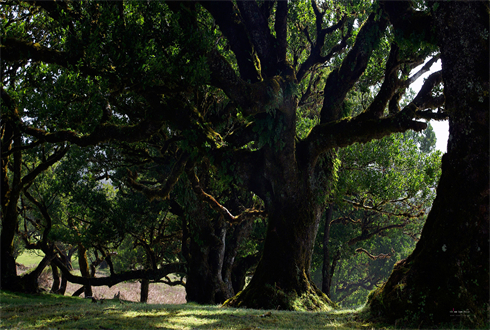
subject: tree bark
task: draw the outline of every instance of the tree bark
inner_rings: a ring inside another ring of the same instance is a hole
[[[52,270],[53,282],[51,288],[51,292],[54,293],[58,293],[58,292],[60,288],[60,275],[59,271],[57,267],[53,262],[51,265]]]
[[[87,251],[85,247],[80,243],[78,245],[78,255],[79,265],[80,271],[82,276],[86,278],[90,278],[90,274],[89,265],[87,257]],[[84,291],[85,297],[92,296],[92,289],[90,284],[85,284],[84,287]]]
[[[328,208],[325,215],[325,223],[323,241],[323,254],[322,277],[322,292],[326,294],[326,295],[331,298],[330,291],[332,281],[333,271],[333,267],[331,267],[330,254],[331,253],[329,243],[331,223],[332,219],[333,211],[333,205],[331,204]]]
[[[148,302],[149,292],[149,287],[150,283],[149,280],[145,279],[142,279],[140,283],[141,283],[140,292],[140,302],[142,303],[146,303]]]
[[[379,289],[370,294],[369,305],[373,314],[386,316],[389,320],[410,321],[419,326],[428,326],[442,322],[462,322],[473,327],[485,326],[488,321],[489,293],[489,94],[488,74],[489,70],[489,38],[481,32],[488,31],[490,10],[487,2],[436,2],[433,6],[434,17],[441,54],[445,100],[445,110],[449,115],[450,133],[447,152],[442,159],[442,174],[437,190],[437,195],[415,250],[408,258],[397,263],[388,281]]]
[[[190,221],[191,229],[190,248],[189,246],[190,256],[188,262],[188,268],[186,286],[186,299],[201,304],[214,304],[221,303],[233,295],[223,278],[223,264],[225,252],[226,224],[221,215],[216,220],[211,220],[206,213],[206,205],[202,202],[198,202],[199,207],[192,214],[193,220]]]
[[[286,199],[282,203],[276,202],[269,215],[269,222],[263,254],[255,273],[249,285],[234,297],[227,301],[226,305],[251,308],[297,310],[297,309],[310,310],[329,309],[330,299],[319,290],[310,278],[310,266],[312,249],[320,219],[321,208],[313,206],[309,200],[292,202]]]

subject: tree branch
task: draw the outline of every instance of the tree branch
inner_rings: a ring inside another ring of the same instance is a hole
[[[167,199],[172,190],[174,186],[178,181],[181,175],[184,171],[191,154],[187,153],[183,153],[173,167],[170,174],[167,178],[166,182],[162,187],[158,188],[150,188],[140,183],[136,182],[137,175],[132,173],[128,168],[128,184],[133,188],[138,191],[142,192],[150,201],[156,198],[162,200]]]
[[[30,183],[41,173],[57,162],[66,154],[70,147],[66,146],[57,150],[44,162],[40,164],[33,170],[22,178],[21,182],[21,186],[24,187],[28,185]]]
[[[223,56],[216,51],[214,51],[208,54],[208,62],[211,72],[211,84],[223,90],[228,97],[240,106],[245,116],[253,115],[258,113],[265,112],[266,105],[272,101],[272,92],[271,88],[278,86],[278,81],[279,77],[275,77],[267,80],[258,82],[251,84],[238,77],[233,69]]]
[[[222,205],[212,196],[204,191],[201,186],[198,178],[193,169],[187,170],[187,176],[191,184],[193,190],[199,198],[207,203],[213,209],[222,215],[225,220],[230,223],[239,223],[251,217],[257,217],[266,215],[265,211],[258,210],[252,209],[248,209],[243,212],[238,216],[234,216],[227,208]]]
[[[343,61],[341,67],[331,72],[327,79],[324,91],[324,101],[321,113],[321,123],[327,123],[333,120],[338,120],[342,104],[348,91],[353,87],[367,67],[369,59],[374,49],[377,45],[383,33],[387,26],[387,20],[382,16],[376,20],[376,13],[372,13],[368,18],[361,28],[358,34],[354,45]]]
[[[221,31],[228,41],[231,49],[236,57],[241,78],[245,81],[249,81],[253,83],[261,80],[260,73],[258,73],[254,65],[253,50],[244,25],[237,13],[237,11],[232,1],[226,0],[228,1],[200,1],[200,3],[213,17]]]
[[[378,229],[370,233],[364,234],[362,234],[354,238],[350,239],[347,243],[350,247],[351,246],[360,241],[368,240],[369,239],[383,231],[395,228],[401,228],[405,227],[408,223],[404,223],[402,224],[398,224],[386,226]]]
[[[2,59],[7,61],[14,62],[22,60],[31,60],[35,62],[41,62],[63,66],[61,67],[76,66],[84,73],[92,75],[97,75],[102,73],[87,66],[78,66],[79,62],[82,58],[78,56],[72,56],[68,53],[60,51],[40,45],[40,44],[13,38],[2,38],[2,43],[0,46],[0,50],[2,54]]]
[[[279,63],[286,61],[287,45],[287,25],[288,1],[277,1],[276,15],[274,28],[276,33],[277,47],[276,51],[277,57]]]
[[[274,48],[275,42],[274,37],[273,37],[269,28],[267,18],[263,15],[261,10],[260,10],[256,1],[237,1],[236,3],[242,17],[251,41],[262,65],[261,66],[261,70],[265,77],[272,77],[278,73],[277,62],[278,64],[278,57]]]
[[[121,282],[137,279],[145,279],[157,281],[171,273],[186,273],[186,263],[174,263],[163,265],[160,269],[150,270],[137,270],[111,274],[111,276],[99,278],[89,278],[73,275],[59,258],[55,257],[52,262],[58,267],[69,282],[83,285],[100,286],[106,286],[111,287]]]
[[[441,70],[430,75],[413,101],[401,111],[393,115],[381,118],[372,118],[370,114],[363,113],[353,118],[347,118],[336,121],[315,126],[307,137],[299,143],[298,148],[300,153],[306,150],[310,160],[315,161],[319,155],[332,148],[343,147],[350,145],[356,142],[365,143],[375,139],[380,139],[392,133],[401,132],[411,129],[415,131],[421,131],[427,127],[426,123],[415,121],[412,119],[428,115],[419,111],[428,107],[433,107],[440,104],[443,100],[433,98],[431,94],[433,87],[442,80]]]
[[[343,201],[348,203],[352,205],[357,208],[361,208],[369,211],[373,211],[384,214],[398,217],[413,218],[417,218],[422,216],[426,213],[422,210],[415,214],[413,214],[409,212],[403,212],[399,213],[386,211],[381,208],[380,206],[389,202],[399,202],[397,201],[385,201],[379,205],[373,206],[373,207],[366,205],[362,202],[361,203],[350,200],[344,198]]]
[[[359,253],[365,253],[369,258],[373,260],[382,259],[389,259],[392,255],[391,253],[387,254],[381,253],[379,255],[375,256],[370,253],[366,250],[362,248],[358,248],[358,249],[354,250]]]
[[[337,23],[330,27],[322,29],[322,25],[324,13],[321,13],[315,1],[312,0],[312,7],[315,13],[316,33],[316,38],[315,42],[312,41],[306,29],[304,31],[311,45],[311,50],[309,56],[301,65],[296,76],[297,80],[301,81],[312,66],[319,63],[324,63],[329,60],[335,53],[339,52],[346,47],[346,42],[350,34],[343,36],[342,41],[331,49],[331,50],[327,56],[323,56],[320,54],[325,43],[325,36],[343,27],[347,20],[347,16],[343,16]]]

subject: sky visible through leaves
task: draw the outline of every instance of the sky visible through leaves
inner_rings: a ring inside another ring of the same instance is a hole
[[[444,153],[446,152],[449,133],[449,123],[446,119],[445,121],[432,121],[430,122],[433,128],[436,135],[437,140],[436,145],[436,149]],[[426,73],[420,78],[415,81],[410,87],[417,93],[420,89],[423,83],[425,78],[426,78],[432,73],[441,70],[441,62],[439,59],[432,67],[430,71]],[[417,72],[425,63],[413,69],[412,72]]]

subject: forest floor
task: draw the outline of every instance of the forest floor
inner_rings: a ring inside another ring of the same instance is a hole
[[[382,324],[365,323],[357,310],[337,310],[329,312],[305,312],[271,311],[247,309],[222,308],[218,306],[202,306],[186,302],[185,289],[181,286],[170,286],[160,283],[150,284],[148,303],[139,303],[140,295],[140,282],[125,282],[111,287],[92,287],[93,295],[97,300],[96,304],[90,299],[70,296],[81,286],[69,283],[64,296],[48,293],[52,284],[51,269],[47,269],[39,279],[40,286],[47,292],[35,295],[19,294],[0,290],[0,328],[19,329],[148,329],[156,328],[165,329],[235,329],[239,330],[276,329],[383,329]],[[28,271],[38,263],[39,256],[24,253],[18,260],[18,274]],[[98,272],[96,277],[108,275],[103,272]],[[114,295],[120,292],[119,299],[113,299]]]
[[[230,329],[243,330],[276,329],[397,329],[403,328],[371,320],[367,321],[366,313],[361,309],[341,309],[328,312],[295,312],[287,311],[223,308],[219,306],[204,306],[185,302],[185,289],[181,286],[170,286],[160,283],[150,284],[148,303],[139,303],[140,295],[140,283],[136,281],[121,283],[112,287],[93,287],[92,290],[97,302],[93,304],[92,299],[70,296],[81,286],[69,283],[64,296],[48,293],[52,284],[51,268],[42,273],[39,284],[47,292],[34,295],[19,294],[0,290],[0,329],[154,329]],[[28,271],[39,262],[36,256],[23,254],[18,260],[18,274]],[[108,275],[103,271],[96,274],[97,277]],[[114,295],[119,293],[119,299],[114,299]],[[451,326],[451,329],[463,329]]]
[[[146,304],[114,299],[109,299],[95,303],[88,299],[44,293],[35,295],[29,295],[0,291],[0,328],[19,329],[149,329],[157,328],[164,329],[238,329],[243,330],[262,329],[384,329],[382,325],[363,322],[358,311],[350,310],[337,310],[329,312],[307,312],[269,311],[249,309],[222,308],[218,306],[203,306],[192,304]]]

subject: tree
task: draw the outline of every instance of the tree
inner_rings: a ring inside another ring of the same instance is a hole
[[[420,11],[411,14],[410,40],[392,32],[393,18],[388,16],[388,3],[333,4],[270,2],[203,2],[199,3],[74,3],[56,2],[16,3],[9,7],[7,36],[2,41],[2,59],[23,68],[34,79],[27,81],[41,112],[32,111],[33,124],[24,117],[14,116],[22,132],[39,141],[52,143],[65,141],[84,146],[117,140],[129,142],[140,141],[160,131],[163,127],[181,131],[192,151],[209,157],[216,166],[235,176],[237,183],[263,199],[269,222],[263,255],[250,285],[233,299],[228,301],[228,305],[268,308],[328,308],[329,301],[312,282],[309,273],[313,243],[328,194],[333,187],[337,163],[335,150],[358,142],[365,142],[408,129],[423,130],[427,125],[415,119],[445,117],[429,110],[440,105],[443,98],[432,96],[431,91],[440,81],[441,73],[432,74],[420,92],[407,106],[400,110],[398,102],[405,89],[418,76],[406,77],[407,70],[435,52],[431,21]],[[219,112],[205,119],[194,96],[196,89],[205,84],[227,95]],[[378,85],[378,94],[361,114],[351,117],[346,97],[355,84],[365,88]],[[167,188],[172,187],[184,171],[188,158],[184,157],[169,177]],[[307,135],[299,131],[302,116],[308,116],[313,127]],[[31,20],[28,25],[19,24],[18,14]],[[12,94],[20,88],[13,83],[6,91]],[[25,65],[30,60],[37,65]],[[68,107],[70,115],[62,113]]]
[[[396,237],[404,233],[416,239],[424,223],[426,215],[435,196],[435,190],[440,174],[440,151],[424,152],[432,144],[418,134],[411,132],[408,134],[396,134],[363,145],[357,144],[339,150],[340,165],[334,203],[330,204],[320,227],[321,231],[317,241],[317,253],[323,248],[322,291],[330,297],[334,274],[339,262],[349,260],[358,250],[373,258],[364,247],[377,237],[389,235],[393,241],[400,241],[400,245],[393,243],[393,248],[398,252],[406,244]],[[378,273],[375,281],[362,283],[364,288],[372,286],[384,278]],[[380,252],[392,257],[392,253],[388,249]],[[357,288],[351,283],[349,287],[353,290]],[[344,276],[351,277],[352,272]],[[341,225],[347,228],[336,228]],[[366,274],[365,279],[370,278]]]
[[[18,218],[19,212],[18,205],[22,191],[28,188],[38,176],[56,163],[65,155],[69,148],[64,145],[53,148],[39,148],[39,143],[23,140],[21,133],[16,121],[19,112],[17,103],[2,89],[2,109],[6,110],[1,120],[2,154],[2,181],[1,185],[2,193],[2,213],[1,254],[2,286],[15,290],[35,292],[37,288],[37,278],[52,259],[53,255],[49,254],[44,257],[42,261],[34,271],[20,278],[17,274],[16,270],[14,250],[14,241],[15,235],[18,230]],[[39,155],[29,162],[24,162],[22,150],[35,148]],[[46,247],[47,242],[43,240],[39,245]],[[48,219],[47,227],[50,228],[51,224]]]
[[[241,244],[251,232],[255,218],[264,214],[259,210],[255,210],[251,196],[234,185],[229,177],[221,179],[215,168],[210,167],[209,160],[203,160],[199,165],[194,161],[188,163],[182,179],[167,193],[166,185],[159,185],[167,177],[173,166],[178,166],[178,160],[170,160],[162,156],[154,158],[144,166],[133,167],[138,173],[138,179],[129,179],[130,186],[146,195],[150,199],[168,199],[170,206],[170,212],[181,218],[182,236],[182,253],[181,258],[187,260],[186,286],[186,300],[203,304],[211,304],[222,303],[234,295],[237,284],[232,275],[239,268],[234,267]],[[173,145],[177,158],[187,153],[181,146]],[[150,181],[151,171],[154,176]],[[147,150],[151,150],[149,145]]]
[[[402,63],[418,62],[430,52],[427,48],[420,50],[421,39],[412,50],[396,42],[386,30],[389,23],[384,7],[350,8],[346,12],[367,10],[369,14],[356,34],[354,43],[347,43],[354,20],[336,15],[331,8],[320,9],[314,1],[309,5],[278,2],[276,7],[254,2],[223,3],[203,2],[202,4],[211,14],[220,28],[237,60],[238,76],[221,56],[210,57],[211,84],[222,89],[248,119],[247,126],[225,140],[236,148],[252,141],[258,142],[253,149],[241,149],[225,155],[234,162],[238,178],[247,187],[264,200],[269,224],[263,255],[249,286],[235,297],[228,301],[226,305],[267,308],[308,309],[328,308],[329,299],[322,294],[311,281],[309,272],[313,245],[320,219],[335,173],[335,149],[357,142],[364,142],[408,129],[423,130],[427,125],[412,119],[423,117],[432,118],[432,112],[421,111],[441,103],[430,95],[431,88],[440,80],[440,73],[432,75],[422,90],[412,103],[399,112],[395,105],[392,116],[385,115],[384,111],[391,99],[397,104],[395,95],[408,82],[397,79]],[[390,45],[390,57],[381,57],[385,67],[384,82],[372,103],[359,115],[353,118],[345,117],[344,101],[347,94],[368,68],[373,52],[383,40]],[[325,80],[321,104],[318,114],[319,123],[315,125],[306,137],[298,140],[296,127],[301,91],[300,84],[311,72],[315,79],[327,72],[313,72],[321,64],[328,66],[331,72]],[[306,57],[295,54],[288,44],[295,32],[288,23],[294,12],[309,9],[316,34],[312,41],[307,26],[297,34],[306,35],[304,48],[308,49]],[[333,22],[330,27],[324,27],[324,21]],[[339,56],[340,50],[347,50],[347,55]],[[239,140],[238,134],[245,135],[246,140]],[[335,40],[333,46],[325,42]],[[269,18],[275,23],[269,27]],[[426,36],[430,41],[430,32]]]
[[[369,305],[372,313],[384,315],[391,320],[402,320],[424,326],[441,322],[461,322],[473,326],[484,326],[488,320],[489,292],[489,211],[488,207],[489,177],[488,171],[489,161],[489,79],[489,39],[480,32],[488,28],[489,20],[489,7],[487,2],[449,2],[430,4],[441,54],[446,112],[449,116],[450,133],[447,152],[442,158],[442,174],[437,190],[437,195],[416,248],[410,256],[396,264],[390,277],[384,285],[371,294]],[[400,12],[399,4],[394,4],[390,16],[395,16],[394,27],[403,32],[407,24]],[[454,316],[456,312],[466,316],[462,319]]]
[[[190,81],[203,72],[187,66],[189,75],[176,69],[188,60],[174,45],[180,35],[182,41],[189,40],[189,34],[184,37],[180,31],[174,29],[172,13],[161,3],[111,4],[103,7],[96,3],[79,4],[11,1],[1,8],[5,36],[2,40],[2,205],[2,285],[21,291],[36,291],[36,281],[32,281],[44,266],[28,276],[29,288],[16,276],[13,243],[18,224],[18,204],[20,193],[42,172],[62,158],[67,151],[64,142],[86,147],[113,140],[126,141],[139,141],[159,131],[165,121],[169,120],[178,127],[182,125],[196,131],[201,130],[189,124],[189,117],[179,116],[186,107],[184,102]],[[44,147],[51,152],[31,172],[23,173],[22,164],[23,153],[29,150]],[[74,278],[60,259],[54,258],[54,262],[69,279],[87,285],[91,281]],[[151,274],[150,278],[183,268],[176,264]],[[166,100],[164,105],[152,98],[163,93],[168,97],[180,95],[172,101]],[[127,273],[115,281],[133,277],[135,273]],[[166,33],[156,37],[151,35],[162,28]],[[180,65],[169,65],[173,60],[182,61]],[[114,283],[112,278],[97,283]],[[54,256],[48,253],[44,265]],[[133,37],[135,35],[146,36],[145,40]],[[148,273],[139,271],[138,275],[145,277]],[[171,111],[166,113],[167,105]],[[150,66],[152,75],[148,73]]]

